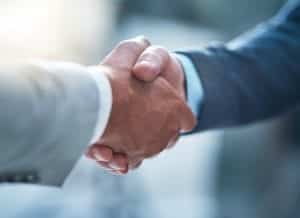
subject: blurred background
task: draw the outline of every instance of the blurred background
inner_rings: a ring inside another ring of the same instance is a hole
[[[300,182],[298,148],[299,116],[296,112],[278,119],[237,129],[209,132],[183,137],[174,149],[163,153],[154,159],[146,161],[141,168],[125,177],[112,176],[98,168],[95,163],[82,157],[68,179],[63,189],[59,189],[26,185],[0,185],[0,218],[61,218],[65,217],[80,218],[97,218],[101,217],[118,218],[150,217],[163,218],[201,217],[206,218],[277,218],[299,217],[300,194],[299,189]],[[154,44],[160,44],[172,50],[191,48],[200,48],[216,41],[226,42],[274,15],[286,1],[282,0],[150,0],[0,0],[0,60],[29,57],[35,57],[78,62],[82,64],[97,64],[118,41],[138,35],[145,35]]]

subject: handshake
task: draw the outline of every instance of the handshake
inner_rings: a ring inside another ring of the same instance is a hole
[[[116,174],[125,174],[130,170],[134,169],[140,166],[144,159],[152,157],[156,155],[165,149],[173,146],[179,137],[180,133],[190,131],[196,126],[196,119],[186,103],[185,82],[183,70],[178,60],[161,47],[153,46],[143,37],[138,37],[133,39],[121,42],[102,62],[97,68],[106,75],[111,85],[113,99],[111,112],[107,127],[102,137],[94,144],[89,147],[86,155],[96,161],[104,168]]]

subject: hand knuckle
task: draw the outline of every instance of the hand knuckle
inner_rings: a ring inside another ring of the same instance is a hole
[[[141,46],[138,42],[127,40],[123,40],[125,41],[122,41],[118,44],[117,49],[120,50],[128,50],[132,52],[134,52],[140,50]]]
[[[168,53],[167,49],[161,46],[152,46],[153,51],[157,52],[155,53],[160,53],[167,54]]]

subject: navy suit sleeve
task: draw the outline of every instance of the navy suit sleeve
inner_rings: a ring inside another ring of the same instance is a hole
[[[201,79],[204,91],[204,98],[198,118],[198,125],[196,130],[203,130],[228,127],[245,124],[273,117],[296,107],[300,100],[300,1],[290,1],[275,17],[235,40],[227,44],[210,47],[204,50],[180,52],[190,58],[195,65]]]

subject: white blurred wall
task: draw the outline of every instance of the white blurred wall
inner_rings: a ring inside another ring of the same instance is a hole
[[[104,48],[106,43],[110,38],[115,25],[115,20],[117,7],[115,1],[105,0],[21,0],[10,1],[0,0],[0,57],[2,61],[6,58],[25,57],[41,57],[54,58],[77,61],[87,63],[94,62]]]

